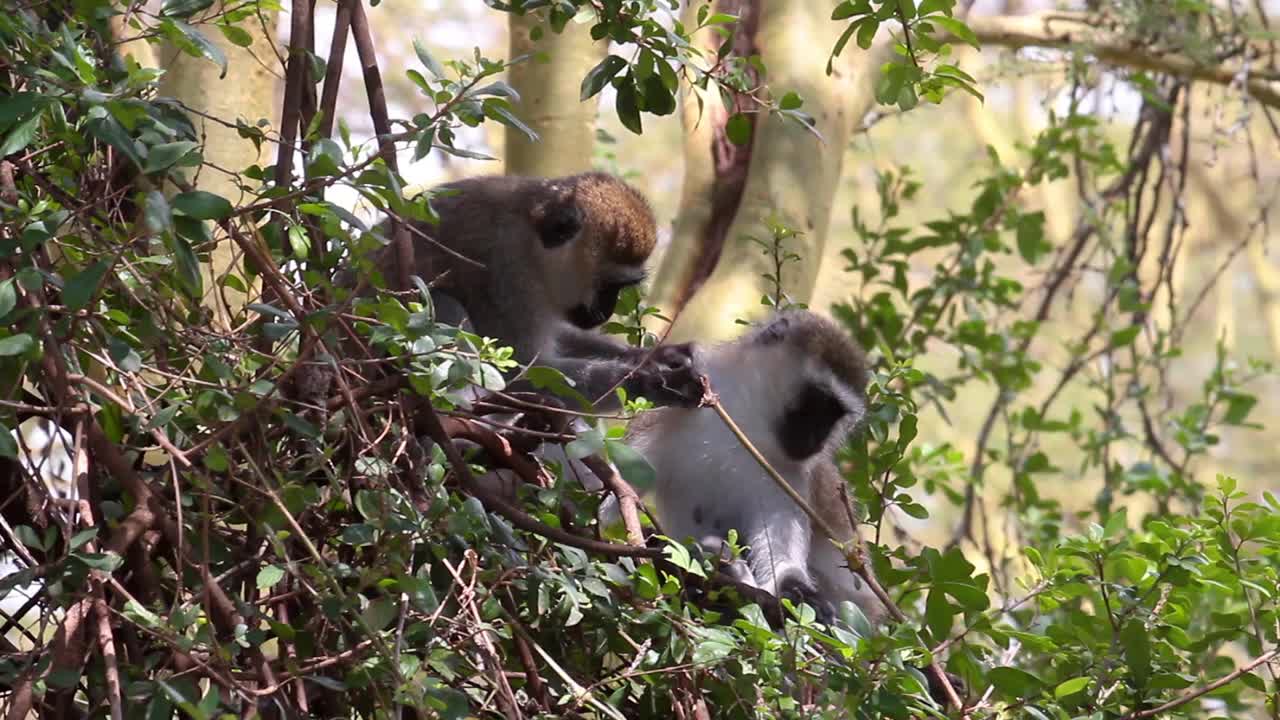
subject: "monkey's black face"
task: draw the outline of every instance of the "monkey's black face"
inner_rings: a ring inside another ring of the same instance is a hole
[[[796,398],[785,411],[778,422],[778,436],[783,450],[792,459],[800,461],[813,457],[826,445],[835,426],[849,411],[837,396],[824,386],[814,383],[806,383]]]
[[[569,322],[582,329],[593,329],[605,323],[614,313],[617,306],[619,294],[626,288],[637,283],[632,281],[608,283],[597,290],[595,296],[590,304],[580,304],[570,309],[568,316]]]

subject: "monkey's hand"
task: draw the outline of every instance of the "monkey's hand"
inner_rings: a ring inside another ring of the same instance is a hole
[[[635,371],[633,378],[641,394],[658,404],[688,407],[694,407],[701,403],[706,386],[703,372],[695,359],[693,343],[684,343],[673,345],[663,345],[653,350],[647,362]]]
[[[815,610],[818,621],[826,625],[832,625],[836,616],[835,609],[832,604],[824,600],[820,596],[816,586],[811,581],[793,576],[789,576],[783,580],[780,586],[780,597],[791,600],[795,604],[805,603]]]

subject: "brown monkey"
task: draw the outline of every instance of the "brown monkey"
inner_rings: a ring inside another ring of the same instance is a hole
[[[558,178],[491,176],[469,178],[433,189],[431,203],[440,223],[416,227],[435,241],[414,234],[415,274],[433,284],[432,297],[440,320],[510,344],[518,361],[554,367],[575,383],[578,391],[604,408],[615,405],[610,389],[621,383],[630,396],[643,395],[659,405],[694,405],[701,399],[702,387],[690,344],[663,346],[655,350],[633,347],[595,331],[613,314],[621,291],[644,280],[645,264],[657,241],[653,212],[642,194],[619,178],[599,171]],[[374,262],[387,275],[395,266],[395,247],[381,249]]]

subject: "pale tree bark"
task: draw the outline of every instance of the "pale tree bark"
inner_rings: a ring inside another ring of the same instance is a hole
[[[984,47],[996,46],[1014,49],[1028,47],[1078,49],[1111,66],[1146,70],[1198,81],[1243,87],[1254,100],[1271,107],[1280,107],[1280,73],[1255,61],[1261,49],[1247,48],[1246,55],[1252,55],[1251,62],[1208,64],[1182,53],[1179,48],[1150,47],[1133,38],[1112,30],[1090,14],[1075,12],[1045,11],[1025,15],[971,16],[965,21]]]
[[[545,19],[548,13],[536,11],[521,15],[511,14],[509,22],[510,59],[529,54],[529,59],[508,69],[508,82],[519,94],[522,100],[516,107],[516,114],[539,135],[539,141],[531,141],[524,133],[509,127],[505,128],[505,172],[510,175],[556,176],[585,171],[592,167],[595,129],[598,103],[595,99],[585,102],[580,101],[580,83],[589,70],[603,59],[608,49],[608,43],[592,41],[588,26],[569,21],[561,33],[555,33]],[[535,41],[530,35],[537,26],[541,28],[541,37]]]
[[[206,37],[221,49],[228,61],[227,75],[220,78],[221,70],[218,65],[205,59],[190,57],[171,47],[165,47],[157,56],[164,73],[160,92],[178,100],[193,111],[191,119],[203,141],[204,162],[234,173],[268,158],[274,148],[264,143],[260,153],[250,141],[240,138],[235,128],[208,118],[216,118],[233,125],[238,117],[252,125],[262,118],[277,120],[277,88],[282,72],[274,36],[277,13],[264,11],[265,23],[246,22],[241,26],[253,36],[253,43],[247,49],[236,46],[210,26],[201,26]],[[230,288],[221,287],[221,278],[242,264],[233,242],[222,237],[205,268],[205,306],[211,309],[218,327],[228,329],[233,317],[246,301],[244,294]],[[232,177],[206,166],[193,181],[200,189],[227,197],[234,205],[241,195]]]
[[[685,97],[685,124],[697,121],[709,127],[691,133],[686,143],[686,185],[671,245],[663,260],[654,297],[668,314],[688,299],[671,332],[672,339],[716,340],[736,333],[735,320],[757,318],[766,310],[759,300],[772,289],[762,276],[772,270],[772,262],[750,238],[768,239],[769,235],[763,221],[773,212],[800,235],[787,241],[786,248],[802,257],[783,271],[784,290],[796,301],[807,302],[814,290],[823,261],[833,197],[840,178],[846,147],[855,124],[873,103],[869,84],[854,67],[878,68],[874,57],[850,48],[829,77],[825,71],[828,53],[844,26],[830,20],[830,5],[812,0],[755,1],[738,9],[750,34],[747,44],[735,41],[735,52],[754,46],[768,69],[767,85],[776,98],[791,90],[804,98],[804,110],[812,115],[819,138],[796,122],[757,115],[744,181],[736,184],[733,175],[741,166],[726,161],[722,135],[726,116],[717,98],[706,98],[700,119],[690,97]],[[692,298],[685,297],[709,267],[715,268]]]

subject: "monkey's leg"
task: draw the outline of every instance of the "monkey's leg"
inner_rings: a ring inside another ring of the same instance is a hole
[[[858,607],[874,627],[886,619],[887,610],[861,577],[848,568],[845,556],[826,537],[818,536],[813,538],[809,559],[809,568],[819,593],[834,606],[843,601],[849,601]]]
[[[770,486],[771,492],[761,493],[759,501],[764,510],[762,514],[747,532],[746,540],[750,547],[748,558],[751,570],[761,587],[777,596],[797,598],[816,595],[816,588],[807,568],[811,531],[807,517],[789,498]]]

